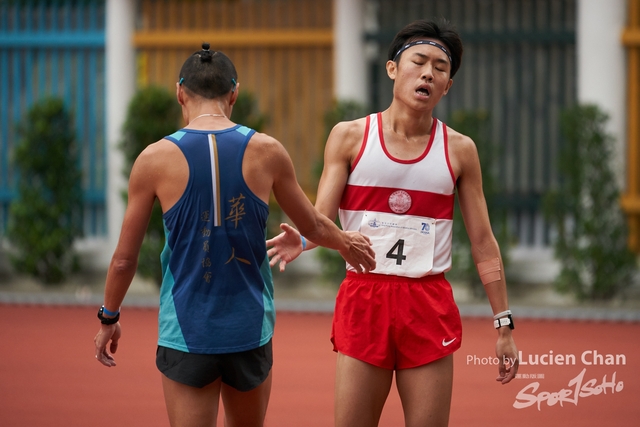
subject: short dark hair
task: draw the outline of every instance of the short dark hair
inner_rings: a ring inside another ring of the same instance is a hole
[[[452,24],[445,20],[438,22],[423,20],[418,20],[409,24],[397,33],[389,48],[388,55],[388,59],[394,61],[400,61],[401,53],[396,59],[396,54],[406,43],[425,38],[429,38],[438,40],[443,43],[450,53],[452,59],[450,76],[452,79],[460,67],[463,51],[463,47],[461,39],[458,33],[455,29]]]
[[[202,50],[195,52],[184,62],[179,75],[179,83],[191,93],[209,99],[214,99],[226,94],[235,89],[237,82],[237,73],[234,65],[230,59],[222,52],[209,50],[210,45],[207,43],[202,43]]]

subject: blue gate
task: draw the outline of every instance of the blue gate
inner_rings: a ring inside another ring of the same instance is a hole
[[[13,150],[18,141],[16,126],[33,103],[46,96],[57,96],[62,98],[74,117],[78,146],[80,151],[85,205],[84,212],[84,231],[86,236],[106,235],[106,203],[105,82],[105,0],[37,0],[11,1],[1,0],[0,5],[0,235],[4,234],[7,225],[9,205],[16,194],[16,173],[11,159]]]

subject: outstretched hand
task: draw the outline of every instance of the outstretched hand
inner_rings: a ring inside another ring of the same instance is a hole
[[[94,339],[96,351],[95,356],[98,361],[104,365],[109,367],[116,366],[116,362],[112,355],[117,351],[118,343],[121,336],[121,328],[119,322],[112,325],[101,325],[101,328]],[[106,347],[110,340],[109,350],[108,352]]]
[[[355,231],[347,231],[346,233],[350,240],[350,244],[348,250],[339,251],[340,255],[355,269],[357,273],[367,273],[376,268],[375,253],[371,246],[370,238]]]
[[[280,227],[284,232],[275,237],[266,241],[268,249],[267,254],[270,259],[270,266],[273,267],[279,263],[279,271],[285,271],[286,265],[296,259],[303,251],[301,236],[298,230],[283,222]],[[348,248],[339,251],[340,255],[359,273],[365,272],[366,273],[374,269],[376,265],[375,258],[375,253],[372,249],[370,239],[359,232],[353,231],[349,231],[345,232],[348,238]]]
[[[301,237],[299,231],[292,227],[289,224],[283,223],[279,226],[284,232],[265,242],[268,248],[267,254],[270,259],[270,266],[273,267],[279,263],[279,269],[281,272],[285,271],[286,264],[293,261],[301,254],[303,250]]]

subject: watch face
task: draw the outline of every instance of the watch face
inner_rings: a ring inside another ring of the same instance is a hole
[[[509,315],[506,317],[494,320],[494,327],[497,329],[504,326],[509,326],[510,329],[514,329],[513,319],[511,315]]]

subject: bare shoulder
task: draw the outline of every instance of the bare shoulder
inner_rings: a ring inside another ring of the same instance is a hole
[[[278,180],[282,176],[293,176],[293,181],[295,181],[295,174],[292,162],[284,146],[276,139],[266,134],[257,132],[251,137],[244,154],[242,168],[243,176],[245,181],[254,194],[265,202],[268,203],[271,192]]]
[[[287,158],[288,156],[287,152],[282,143],[275,138],[265,133],[256,132],[251,138],[247,147],[245,158],[257,157],[261,162],[268,161],[277,161],[278,159]]]
[[[352,142],[360,142],[363,140],[366,127],[366,117],[349,121],[338,122],[333,128],[330,134],[330,139],[337,139],[341,141]]]
[[[347,138],[363,138],[366,125],[366,117],[348,121],[343,121],[336,124],[333,128],[331,133]]]
[[[137,158],[132,169],[129,182],[130,190],[135,189],[155,194],[159,199],[164,211],[174,204],[186,187],[189,175],[189,169],[187,161],[179,147],[169,140],[163,139],[146,147]]]
[[[449,158],[456,178],[460,177],[468,168],[475,167],[479,162],[477,148],[474,141],[469,137],[449,127],[447,127]]]
[[[136,164],[140,164],[142,166],[152,166],[161,167],[175,160],[175,156],[178,154],[182,155],[181,151],[176,144],[166,139],[162,139],[154,143],[150,144],[141,152],[136,161]]]
[[[326,155],[335,155],[352,160],[357,156],[365,136],[366,126],[366,117],[353,120],[340,122],[334,126],[327,141],[326,150]]]
[[[243,160],[243,173],[246,179],[251,179],[250,177],[255,175],[258,180],[263,179],[265,183],[269,181],[268,177],[272,177],[281,172],[283,168],[287,168],[291,162],[290,156],[282,143],[272,136],[258,132],[257,131],[250,139],[245,152]]]
[[[450,154],[471,154],[478,151],[473,140],[469,137],[447,126],[447,134],[448,138],[449,150]]]
[[[256,145],[260,146],[261,148],[270,149],[276,149],[283,145],[275,138],[267,134],[260,132],[256,131],[250,140],[250,143]]]

